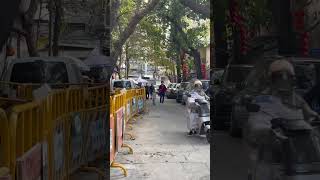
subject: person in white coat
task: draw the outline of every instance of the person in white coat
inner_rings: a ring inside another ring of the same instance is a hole
[[[189,130],[189,131],[188,135],[192,135],[197,133],[196,131],[198,124],[197,119],[197,115],[194,107],[195,99],[208,99],[208,97],[205,93],[202,87],[202,82],[199,80],[195,80],[193,84],[194,84],[192,91],[190,93],[191,97],[188,98],[187,103],[188,122],[187,126]]]
[[[271,175],[270,166],[264,165],[264,167],[257,169],[259,147],[264,146],[269,143],[269,134],[271,127],[271,120],[276,118],[293,119],[303,119],[307,121],[312,117],[319,118],[319,115],[311,109],[307,103],[294,91],[294,83],[295,73],[293,65],[285,59],[273,61],[269,67],[269,72],[268,74],[270,82],[270,86],[258,96],[254,97],[253,103],[258,104],[260,108],[259,112],[251,112],[249,116],[248,121],[244,129],[244,135],[247,143],[249,159],[251,163],[250,165],[249,176],[253,176],[253,173],[262,180],[269,180]]]

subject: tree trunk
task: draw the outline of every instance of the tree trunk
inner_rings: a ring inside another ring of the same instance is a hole
[[[191,55],[195,58],[194,59],[196,74],[198,79],[202,79],[203,78],[201,68],[201,59],[200,52],[198,50],[194,49],[192,49],[191,51]]]
[[[0,21],[1,25],[0,32],[0,53],[8,38],[9,37],[15,20],[19,13],[19,8],[20,0],[6,0],[8,1],[3,0],[1,1],[0,2]]]
[[[56,0],[55,9],[55,19],[54,26],[53,43],[53,56],[58,56],[59,54],[59,44],[60,34],[62,23],[63,10],[62,5],[62,0]]]
[[[179,56],[177,56],[176,66],[177,78],[177,82],[180,83],[181,83],[182,80],[181,75],[181,60]]]
[[[130,65],[129,61],[130,59],[128,51],[129,50],[129,46],[130,45],[126,44],[125,49],[126,57],[125,61],[126,73],[126,77],[128,80],[130,69]]]
[[[216,48],[215,46],[216,63],[216,67],[219,68],[224,68],[227,64],[228,60],[227,47],[226,35],[225,16],[225,12],[226,8],[224,5],[224,0],[216,0],[215,2],[214,0],[214,4],[213,8],[214,8],[213,12],[215,12],[214,17],[214,34],[215,42]]]
[[[292,23],[291,11],[290,6],[291,8],[291,1],[289,0],[282,0],[280,1],[276,0],[272,0],[272,10],[273,18],[275,22],[277,31],[278,32],[278,36],[279,54],[282,55],[291,55],[295,53],[295,46],[296,46]]]
[[[40,0],[39,5],[39,9],[40,7],[39,12],[38,21],[37,26],[37,30],[36,41],[38,47],[39,34],[40,32],[40,21],[42,13],[42,0]]]
[[[121,54],[120,52],[119,60],[118,69],[119,79],[122,79],[121,70],[123,59],[123,51],[121,48]]]
[[[30,56],[32,57],[39,56],[36,45],[36,33],[34,30],[34,22],[33,18],[35,13],[37,12],[38,4],[38,0],[32,0],[30,4],[30,6],[28,12],[22,16],[22,24],[23,28],[26,33],[25,35],[25,39],[27,44],[29,55]]]
[[[180,59],[181,67],[183,67],[185,63],[184,54],[183,50],[180,55]],[[187,81],[187,78],[185,73],[182,73],[182,78],[184,82]]]

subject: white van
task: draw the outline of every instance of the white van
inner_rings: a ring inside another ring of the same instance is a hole
[[[11,60],[1,78],[1,81],[19,83],[47,84],[79,84],[84,82],[78,62],[72,58],[66,57],[29,57],[16,59]],[[4,86],[6,87],[1,87],[3,95],[8,95],[8,97],[14,94],[14,89]]]
[[[132,89],[137,87],[134,82],[133,80],[123,79],[121,80],[113,80],[112,83],[112,89],[120,88],[123,89],[123,88],[126,89]]]

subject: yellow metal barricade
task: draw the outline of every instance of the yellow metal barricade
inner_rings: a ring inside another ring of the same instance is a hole
[[[9,124],[10,140],[9,138],[10,144],[10,161],[9,159],[10,167],[10,172],[14,180],[15,179],[16,161],[20,157],[38,143],[43,141],[45,136],[47,132],[47,129],[50,124],[46,124],[46,115],[47,117],[46,108],[46,104],[38,102],[31,102],[13,107],[10,115]]]
[[[5,167],[9,168],[10,164],[10,143],[9,122],[7,116],[4,110],[2,109],[0,109],[0,156],[0,167]]]
[[[0,135],[1,139],[0,144],[1,150],[0,163],[0,167],[9,167],[10,173],[14,179],[16,175],[17,159],[26,153],[37,144],[43,144],[46,148],[46,156],[48,160],[48,169],[47,171],[49,180],[57,180],[68,179],[70,174],[83,165],[84,165],[98,157],[103,155],[106,141],[102,135],[105,131],[107,114],[106,111],[108,107],[106,103],[106,98],[110,98],[110,113],[114,118],[115,127],[118,127],[117,120],[117,113],[122,108],[131,110],[124,112],[125,118],[124,124],[138,111],[134,112],[132,104],[134,99],[136,99],[136,105],[135,109],[138,110],[138,99],[145,99],[144,89],[135,89],[109,97],[107,97],[109,89],[105,84],[100,86],[76,88],[58,89],[53,91],[44,99],[14,106],[11,111],[9,119],[4,111],[0,108]],[[125,173],[124,167],[117,163],[113,163],[112,167],[121,167]],[[128,147],[132,153],[132,149],[124,143],[122,147]]]

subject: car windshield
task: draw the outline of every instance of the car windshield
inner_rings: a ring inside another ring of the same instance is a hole
[[[168,88],[172,88],[173,84],[169,84],[168,87]]]
[[[113,86],[115,87],[113,88],[131,88],[131,84],[130,81],[115,81]]]
[[[228,69],[226,77],[227,78],[226,80],[227,82],[236,83],[240,83],[244,81],[252,69],[252,67],[244,66],[232,66]]]
[[[30,62],[20,63],[14,64],[10,80],[11,82],[24,83],[52,83],[56,84],[61,83],[68,83],[68,74],[65,63],[61,62],[49,62],[37,61],[35,62]]]

